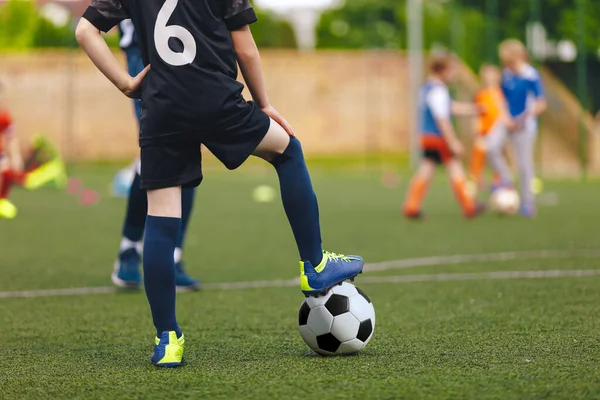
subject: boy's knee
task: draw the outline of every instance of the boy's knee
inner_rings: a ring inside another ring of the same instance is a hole
[[[302,147],[300,142],[297,138],[291,137],[289,143],[287,147],[281,154],[276,154],[268,161],[275,166],[277,166],[289,160],[299,160],[304,158]]]

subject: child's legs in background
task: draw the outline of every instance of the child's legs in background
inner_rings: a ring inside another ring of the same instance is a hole
[[[508,135],[507,129],[504,124],[498,123],[493,127],[485,138],[485,145],[487,149],[487,157],[490,165],[494,172],[500,176],[502,186],[503,185],[512,185],[513,181],[511,172],[503,152]]]
[[[430,183],[435,173],[437,165],[435,161],[425,157],[420,162],[419,166],[410,183],[409,189],[407,193],[403,208],[404,214],[408,217],[413,217],[418,215],[421,211],[423,201],[426,195]]]
[[[452,188],[459,203],[464,216],[468,218],[476,216],[477,209],[474,197],[469,190],[465,170],[461,160],[455,157],[453,157],[445,161],[446,170],[449,177]]]
[[[518,165],[522,204],[526,207],[534,207],[535,201],[535,196],[533,192],[532,183],[535,176],[534,155],[535,145],[537,138],[538,131],[536,122],[532,121],[525,124],[524,128],[513,133],[511,137],[513,144]]]

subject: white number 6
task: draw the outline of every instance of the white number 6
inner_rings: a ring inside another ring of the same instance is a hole
[[[197,50],[196,43],[191,33],[182,26],[175,25],[167,26],[168,20],[172,15],[178,3],[178,0],[166,0],[158,15],[154,32],[154,39],[156,48],[159,55],[164,61],[173,66],[181,66],[191,64],[195,58]],[[171,50],[168,43],[171,37],[179,39],[183,44],[183,52],[179,53]]]

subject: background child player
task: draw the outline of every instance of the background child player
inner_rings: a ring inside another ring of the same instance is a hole
[[[532,185],[535,176],[534,153],[538,130],[538,118],[547,108],[543,85],[539,72],[530,64],[526,48],[519,40],[508,40],[500,44],[499,52],[501,61],[505,67],[502,77],[502,87],[507,101],[511,119],[508,124],[508,128],[514,147],[518,166],[521,191],[521,215],[527,218],[534,218],[537,213],[535,202],[535,196]]]
[[[435,173],[437,165],[443,164],[446,168],[453,189],[465,217],[470,218],[474,217],[482,210],[477,205],[472,195],[469,191],[465,172],[461,160],[464,154],[464,147],[456,135],[452,121],[452,115],[475,115],[477,111],[476,107],[472,104],[453,102],[447,85],[454,80],[456,70],[453,56],[444,54],[433,56],[430,65],[430,76],[422,87],[419,100],[421,141],[423,154],[418,169],[411,182],[404,205],[404,213],[407,218],[418,219],[423,217],[421,208],[430,183]]]
[[[35,189],[60,177],[64,176],[64,165],[60,159],[56,158],[45,163],[29,171],[25,170],[20,148],[16,134],[12,118],[8,110],[3,103],[3,87],[0,82],[0,218],[11,219],[15,218],[18,212],[17,207],[8,199],[12,188],[16,184],[31,189]]]
[[[470,176],[480,191],[485,185],[483,174],[487,159],[495,175],[502,185],[512,185],[511,173],[503,153],[507,132],[507,125],[510,120],[506,106],[506,102],[501,85],[501,71],[498,67],[491,65],[483,65],[480,70],[480,77],[483,88],[476,94],[475,101],[480,110],[480,114],[477,120],[477,136],[474,143],[470,167]]]
[[[301,146],[289,124],[270,104],[267,94],[258,50],[248,25],[256,21],[256,15],[248,0],[93,0],[78,25],[76,34],[78,41],[99,70],[128,97],[142,97],[143,108],[140,137],[141,153],[141,186],[148,194],[148,213],[143,253],[144,281],[157,335],[151,362],[158,366],[169,367],[180,366],[183,360],[184,340],[175,313],[175,275],[173,255],[181,225],[181,188],[198,186],[202,179],[200,146],[204,145],[231,170],[237,168],[251,155],[263,158],[274,166],[279,178],[283,204],[299,250],[301,271],[300,286],[305,295],[316,295],[348,279],[353,279],[362,271],[363,261],[361,257],[338,255],[322,251],[317,201],[306,166]],[[100,30],[107,31],[126,18],[131,18],[137,31],[144,63],[147,67],[136,77],[132,77],[119,65],[101,36]],[[246,102],[241,95],[243,86],[236,80],[238,63],[255,102]]]
[[[140,158],[136,162],[136,173],[128,195],[128,203],[122,230],[122,238],[118,256],[111,279],[116,286],[130,288],[139,288],[142,280],[140,269],[142,243],[145,227],[147,211],[147,200],[146,191],[140,188]],[[174,252],[175,272],[175,281],[178,290],[198,290],[201,285],[199,281],[190,277],[185,271],[182,260],[182,248],[190,217],[192,212],[195,194],[195,188],[183,188],[182,193],[182,217],[181,232],[178,238]],[[144,67],[135,28],[131,20],[126,19],[119,24],[120,42],[121,49],[125,52],[128,71],[131,76],[136,76],[143,71]],[[142,113],[142,107],[140,99],[134,99],[133,101],[139,129]]]

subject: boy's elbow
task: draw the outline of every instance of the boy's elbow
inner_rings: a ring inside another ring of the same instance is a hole
[[[77,41],[81,46],[86,40],[90,34],[98,30],[91,23],[84,18],[82,18],[79,22],[76,28],[75,35]]]

